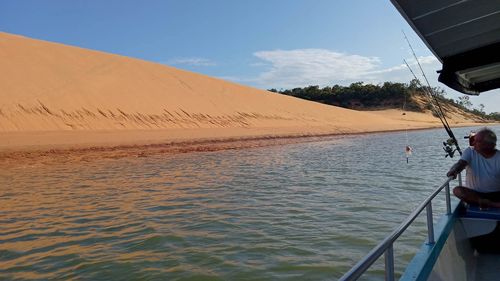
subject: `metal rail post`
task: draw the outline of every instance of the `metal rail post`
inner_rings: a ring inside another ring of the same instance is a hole
[[[388,281],[394,281],[394,259],[393,244],[391,243],[388,247],[385,252],[385,280]]]
[[[433,244],[435,243],[434,236],[433,221],[432,206],[432,202],[429,202],[426,207],[427,219],[428,237],[428,244]]]
[[[449,215],[451,214],[451,207],[450,190],[450,186],[449,182],[448,182],[445,187],[445,191],[446,205],[446,214]]]
[[[351,281],[358,280],[371,266],[379,258],[384,254],[385,256],[385,272],[386,280],[394,280],[394,261],[393,244],[400,236],[414,221],[421,212],[422,212],[425,207],[427,212],[428,236],[428,244],[435,244],[433,224],[432,201],[436,195],[440,193],[453,178],[449,177],[445,183],[444,183],[422,202],[418,206],[395,230],[384,239],[363,258],[338,280],[341,281]]]

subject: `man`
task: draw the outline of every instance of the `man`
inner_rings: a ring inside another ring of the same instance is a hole
[[[471,142],[472,146],[465,149],[461,158],[457,163],[453,165],[447,174],[448,177],[456,177],[466,167],[466,182],[465,186],[458,186],[453,189],[454,194],[465,202],[478,205],[483,208],[493,207],[500,208],[500,154],[496,148],[497,137],[493,131],[487,128],[483,128],[475,134],[473,141]]]

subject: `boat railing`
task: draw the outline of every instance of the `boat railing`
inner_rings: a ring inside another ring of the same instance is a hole
[[[446,204],[446,214],[450,216],[451,212],[450,187],[450,182],[455,178],[449,177],[440,187],[433,191],[431,195],[426,198],[395,230],[374,248],[361,260],[338,280],[342,280],[340,281],[356,280],[364,274],[373,264],[377,260],[384,254],[385,258],[385,280],[390,281],[394,280],[395,276],[394,271],[394,257],[393,244],[413,222],[420,214],[426,208],[427,222],[427,234],[428,232],[427,243],[430,245],[435,244],[434,233],[434,228],[432,208],[432,200],[445,188]],[[461,186],[461,175],[458,176],[459,184]]]

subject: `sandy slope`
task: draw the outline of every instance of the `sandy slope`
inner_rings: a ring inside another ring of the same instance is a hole
[[[301,100],[177,69],[163,65],[106,53],[37,40],[0,32],[0,131],[0,150],[9,150],[30,147],[53,147],[138,144],[233,138],[245,138],[293,135],[337,134],[367,132],[439,126],[438,120],[429,115],[414,120],[406,119],[391,111],[371,113],[355,111]]]

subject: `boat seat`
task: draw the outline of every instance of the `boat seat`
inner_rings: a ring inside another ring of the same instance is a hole
[[[489,253],[500,254],[500,245],[498,242],[500,238],[500,208],[495,208],[481,209],[478,205],[470,204],[466,204],[465,208],[463,208],[460,218],[465,232],[465,237],[470,239],[471,246],[480,253]]]
[[[500,208],[492,208],[482,209],[477,205],[472,204],[468,204],[468,206],[466,206],[465,211],[462,217],[468,218],[472,218],[487,219],[500,221]]]

